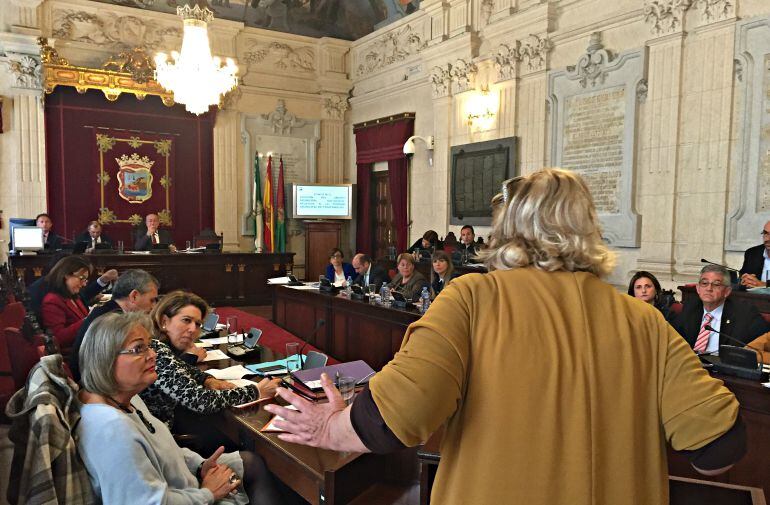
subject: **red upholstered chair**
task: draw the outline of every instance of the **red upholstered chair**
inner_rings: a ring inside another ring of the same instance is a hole
[[[24,387],[28,375],[33,366],[37,363],[44,354],[43,340],[38,337],[32,338],[28,338],[21,329],[15,328],[5,328],[3,332],[11,364],[11,372],[14,382],[15,390]]]
[[[683,308],[683,304],[680,302],[675,302],[671,304],[670,308],[670,312],[671,316],[675,316],[680,314],[681,313]]]
[[[21,328],[24,322],[24,317],[26,313],[23,304],[20,302],[16,302],[7,304],[0,313],[0,329],[8,327]]]

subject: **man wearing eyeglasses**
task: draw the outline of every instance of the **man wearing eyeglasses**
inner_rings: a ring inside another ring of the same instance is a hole
[[[716,265],[706,265],[701,271],[696,289],[698,296],[698,300],[686,303],[682,311],[673,323],[674,328],[681,334],[697,354],[717,352],[720,345],[736,345],[724,336],[726,335],[747,344],[760,335],[768,331],[768,326],[754,305],[747,304],[727,298],[731,292],[729,272],[723,267]],[[717,331],[706,330],[707,326]]]
[[[741,289],[770,286],[770,220],[765,224],[761,234],[763,244],[752,247],[745,251],[743,265],[740,270],[740,279]]]

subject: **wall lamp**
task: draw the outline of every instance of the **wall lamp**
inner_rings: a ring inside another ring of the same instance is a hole
[[[499,106],[498,97],[490,93],[488,89],[482,88],[481,92],[474,94],[468,101],[466,106],[467,116],[467,122],[469,127],[475,126],[480,129],[488,129],[492,127]]]

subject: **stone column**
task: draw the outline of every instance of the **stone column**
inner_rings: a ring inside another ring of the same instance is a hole
[[[214,200],[215,232],[224,234],[224,247],[230,249],[240,249],[240,226],[241,218],[239,211],[245,204],[239,199],[243,192],[239,190],[240,171],[243,165],[238,161],[238,150],[243,148],[240,141],[239,114],[236,110],[222,110],[217,113],[216,122],[213,133],[214,139]],[[250,247],[244,249],[253,250],[253,241]]]
[[[345,143],[344,122],[345,112],[348,107],[347,97],[342,95],[329,93],[322,95],[321,139],[318,158],[317,183],[341,183],[345,181]]]

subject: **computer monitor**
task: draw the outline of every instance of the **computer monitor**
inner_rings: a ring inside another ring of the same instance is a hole
[[[33,252],[42,251],[44,248],[44,244],[43,229],[35,226],[15,226],[12,231],[13,235],[13,244],[15,252]]]
[[[13,232],[14,228],[19,226],[32,227],[36,226],[36,220],[33,218],[9,218],[9,236],[10,238],[9,249],[12,250],[14,249],[13,244]]]

